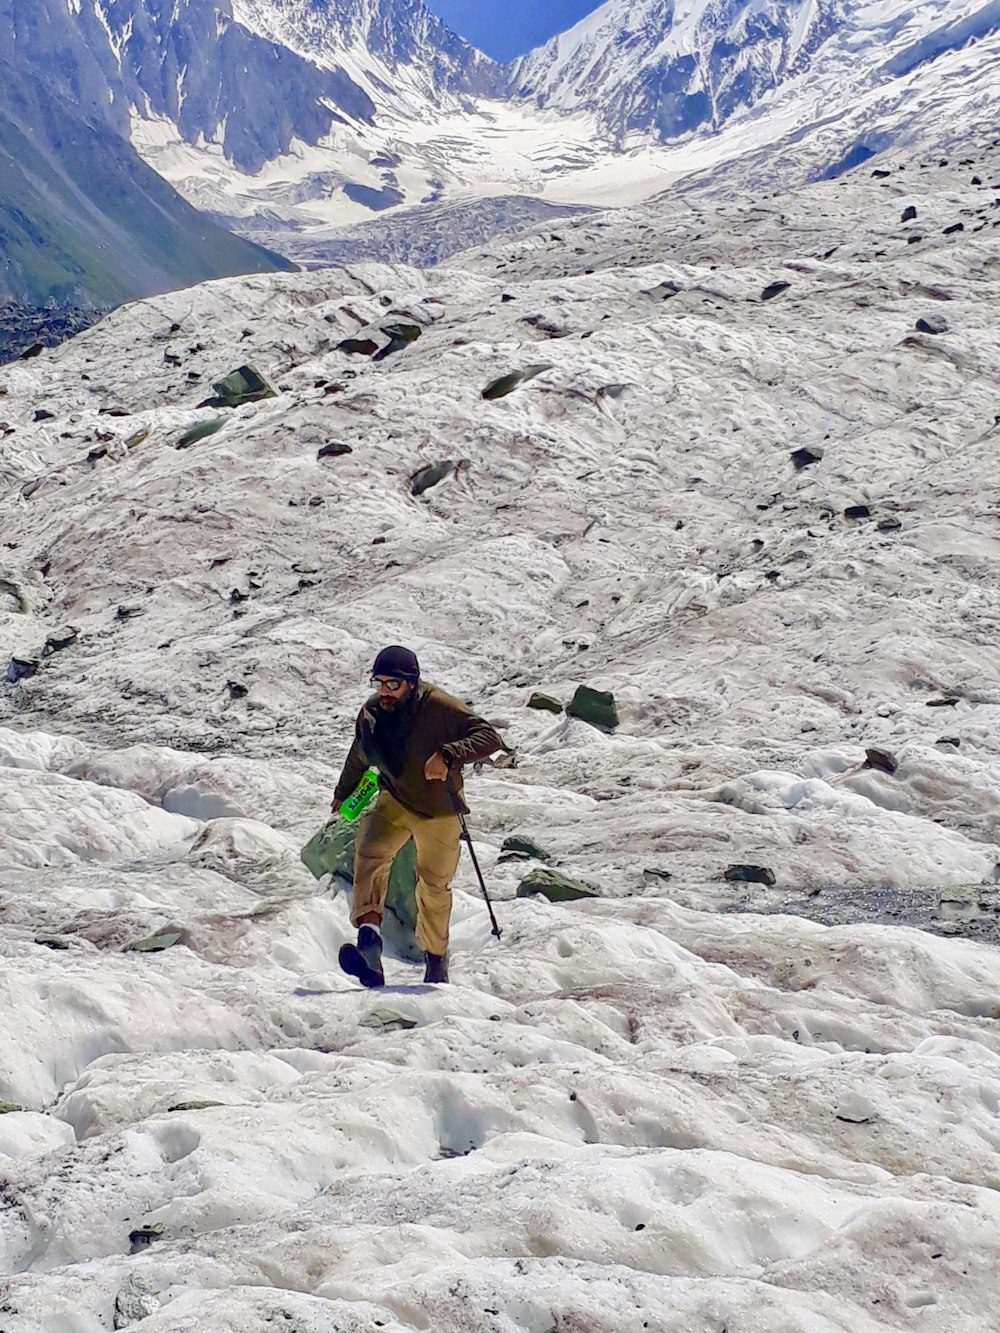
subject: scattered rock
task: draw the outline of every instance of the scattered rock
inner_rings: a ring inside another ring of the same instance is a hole
[[[890,171],[883,169],[874,169],[871,174],[873,178],[879,179],[883,179],[887,178],[891,175]]]
[[[924,238],[922,234],[914,234],[907,237],[907,245],[914,245],[921,242]]]
[[[217,396],[206,400],[204,406],[219,408],[235,408],[250,403],[277,396],[276,391],[259,372],[249,365],[243,365],[212,386]]]
[[[165,1230],[165,1223],[160,1222],[145,1224],[129,1233],[129,1240],[132,1254],[134,1254],[146,1248],[162,1236]]]
[[[445,479],[455,471],[457,465],[451,460],[443,460],[437,464],[424,466],[410,477],[410,493],[414,496],[419,496]]]
[[[34,358],[41,354],[45,349],[45,345],[39,342],[32,345],[20,354],[19,359],[23,361]]]
[[[950,235],[960,232],[964,232],[965,226],[963,222],[958,222],[943,229],[943,235]]]
[[[167,931],[156,935],[135,941],[126,947],[129,951],[146,952],[154,952],[163,951],[177,944],[181,938],[181,932]]]
[[[871,516],[871,509],[866,505],[860,504],[847,507],[844,511],[844,517],[850,519],[863,519]]]
[[[63,937],[42,935],[44,936],[35,937],[34,943],[40,946],[49,948],[55,951],[65,951],[71,948],[71,942]]]
[[[55,631],[47,637],[42,650],[43,657],[68,648],[78,640],[78,630],[72,627],[67,627],[64,629]]]
[[[115,1304],[113,1326],[114,1330],[124,1330],[156,1313],[162,1308],[156,1294],[156,1289],[151,1280],[139,1274],[131,1274],[118,1293]]]
[[[179,1102],[168,1107],[168,1113],[193,1111],[222,1106],[226,1104],[215,1100],[192,1100]]]
[[[673,873],[664,869],[654,868],[644,868],[642,872],[643,879],[649,882],[667,882],[673,879]]]
[[[555,903],[597,898],[599,896],[593,888],[580,881],[548,868],[539,868],[529,873],[519,884],[516,895],[519,899],[534,896],[542,896]]]
[[[796,470],[801,470],[808,466],[818,462],[823,458],[824,451],[817,446],[807,446],[795,450],[790,456]]]
[[[317,455],[317,459],[321,459],[327,457],[335,457],[347,455],[353,453],[353,448],[345,443],[333,441],[326,444],[320,448]]]
[[[131,602],[120,604],[116,610],[116,619],[122,620],[126,620],[146,614],[146,610],[141,602]]]
[[[137,431],[128,437],[125,441],[125,448],[130,450],[136,447],[148,438],[151,429],[148,426]]]
[[[930,316],[922,317],[916,321],[916,329],[921,332],[933,335],[939,335],[948,332],[949,328],[949,324],[943,317],[931,315]]]
[[[482,398],[486,400],[495,400],[507,396],[522,384],[535,377],[553,368],[551,364],[538,364],[529,366],[522,370],[512,372],[490,382],[482,392]]]
[[[957,705],[960,701],[959,697],[949,696],[950,697],[937,698],[926,702],[926,707],[952,707]]]
[[[345,353],[369,356],[373,356],[378,350],[378,344],[370,339],[347,338],[338,343],[336,349]]]
[[[895,757],[888,751],[877,748],[866,748],[866,759],[863,767],[867,769],[874,769],[892,775],[897,771],[898,763]]]
[[[890,532],[899,530],[903,527],[901,521],[897,518],[890,516],[879,521],[877,525],[878,530],[884,532]]]
[[[417,1020],[399,1012],[387,1007],[379,1007],[372,1010],[357,1022],[359,1027],[374,1030],[380,1033],[386,1033],[403,1030],[412,1030],[418,1026]]]
[[[55,420],[56,414],[46,409],[38,409],[34,412],[32,420],[35,422],[39,422],[47,420]]]
[[[532,839],[523,835],[513,835],[504,839],[499,859],[535,859],[548,862],[553,858]]]
[[[186,448],[193,444],[218,432],[225,425],[225,420],[221,418],[215,418],[208,421],[202,422],[192,427],[177,441],[175,448],[179,450]]]
[[[724,880],[731,882],[761,883],[768,886],[773,886],[776,882],[775,874],[771,869],[762,866],[749,864],[734,864],[727,867],[724,873]]]
[[[24,679],[28,679],[36,675],[41,665],[39,659],[26,659],[12,656],[6,672],[6,682],[14,684]]]
[[[624,384],[610,384],[599,387],[597,393],[599,397],[609,397],[615,399],[620,399],[628,386]]]
[[[19,1104],[7,1102],[0,1102],[0,1115],[18,1112],[21,1112],[24,1108]]]
[[[903,223],[917,219],[917,210],[915,206],[909,205],[904,211],[902,215],[901,220]]]
[[[377,362],[384,359],[417,340],[422,335],[422,329],[416,324],[395,323],[382,326],[382,332],[391,339],[382,349],[376,352],[372,359]]]
[[[610,730],[619,726],[619,718],[613,694],[582,685],[577,688],[572,700],[566,709],[567,715],[581,720],[602,730]]]
[[[563,713],[563,707],[562,703],[552,697],[540,692],[534,692],[530,697],[527,704],[528,708],[559,714]]]
[[[961,745],[961,738],[952,736],[944,736],[937,739],[935,743],[936,745],[959,749]]]
[[[247,686],[241,682],[227,681],[226,687],[232,700],[238,700],[247,697],[249,690]]]
[[[761,293],[760,301],[768,301],[773,299],[789,289],[791,287],[791,283],[787,281],[776,281],[765,287]]]

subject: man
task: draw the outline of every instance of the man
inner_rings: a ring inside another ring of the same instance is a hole
[[[488,758],[505,747],[496,730],[457,699],[421,679],[418,660],[411,650],[395,644],[380,651],[374,663],[371,682],[375,691],[358,714],[353,742],[331,803],[334,810],[353,792],[368,766],[378,767],[380,791],[374,809],[362,820],[355,851],[352,923],[358,927],[358,943],[342,946],[339,966],[367,987],[384,986],[381,928],[390,871],[395,855],[411,837],[416,849],[416,934],[425,958],[425,983],[448,982],[448,942],[451,905],[450,882],[459,864],[460,812],[469,813],[462,797],[461,765]]]

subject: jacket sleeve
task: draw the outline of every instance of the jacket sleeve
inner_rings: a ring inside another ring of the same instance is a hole
[[[347,799],[356,788],[368,766],[368,762],[361,739],[360,717],[355,728],[355,736],[334,793],[334,803],[340,803]]]
[[[484,760],[499,750],[505,752],[506,746],[496,730],[484,719],[461,707],[456,707],[448,721],[453,722],[455,739],[440,745],[440,752],[450,765],[460,765]]]

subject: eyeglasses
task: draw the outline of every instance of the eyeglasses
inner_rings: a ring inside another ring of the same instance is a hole
[[[370,681],[371,687],[376,690],[383,687],[394,693],[400,689],[407,682],[402,679],[394,678],[379,678],[373,676]]]

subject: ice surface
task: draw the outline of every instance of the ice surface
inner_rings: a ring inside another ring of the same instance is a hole
[[[560,220],[432,271],[390,264],[219,282],[123,309],[61,349],[3,369],[0,658],[38,661],[37,673],[0,687],[0,1102],[0,1225],[5,1333],[97,1333],[127,1316],[141,1333],[372,1333],[640,1333],[874,1333],[878,1330],[990,1333],[1000,1258],[1000,955],[996,925],[998,777],[997,209],[995,133],[944,78],[938,132],[873,179],[868,168],[795,190],[749,188],[757,164],[628,211]],[[390,957],[384,993],[362,993],[336,967],[350,928],[345,904],[298,863],[298,848],[325,818],[376,647],[411,642],[430,677],[477,704],[517,749],[517,768],[469,776],[470,826],[504,933],[496,942],[466,854],[456,880],[451,986],[423,987],[416,969]],[[224,429],[183,451],[175,447],[214,380],[247,362],[270,377],[279,397],[226,412]],[[530,834],[562,870],[595,886],[597,900],[563,905],[515,897],[526,865],[500,856],[510,834]],[[613,691],[622,721],[612,734],[525,705],[535,689],[568,701],[580,683]],[[336,350],[339,340],[401,320],[421,326],[421,338],[377,363]],[[480,396],[493,378],[543,361],[553,368],[493,403]],[[412,473],[445,458],[470,464],[415,498]],[[734,864],[770,868],[775,884],[725,879]],[[944,311],[949,333],[917,333],[917,319]],[[45,641],[70,624],[77,640],[45,654]],[[790,456],[804,446],[823,454],[799,471]],[[354,452],[318,460],[331,439]]]

